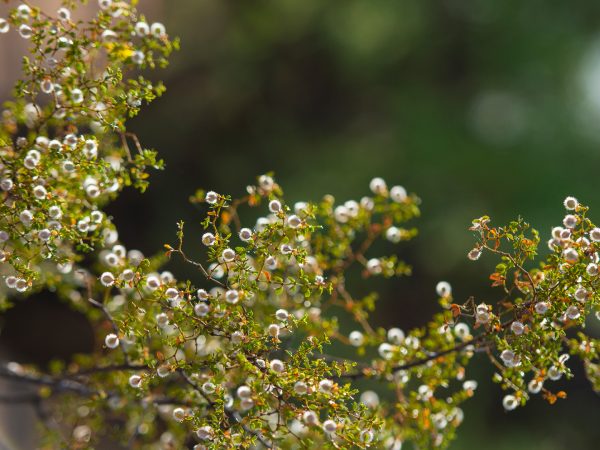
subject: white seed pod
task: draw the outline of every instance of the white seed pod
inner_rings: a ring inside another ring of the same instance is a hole
[[[367,268],[368,272],[374,275],[377,275],[382,273],[383,269],[381,262],[378,258],[372,258],[367,261]]]
[[[299,227],[302,223],[302,219],[300,219],[300,217],[296,215],[292,215],[288,217],[287,222],[288,226],[291,228],[295,229]]]
[[[379,177],[378,177],[371,179],[369,186],[370,189],[374,194],[384,196],[387,192],[387,186],[385,180]]]
[[[576,290],[574,294],[575,299],[580,302],[584,302],[587,300],[588,292],[584,287],[580,286],[576,289]]]
[[[114,349],[118,347],[120,342],[118,337],[116,334],[112,333],[105,336],[105,343],[106,347],[110,349]]]
[[[216,192],[212,191],[210,191],[206,193],[205,200],[208,204],[213,205],[217,203],[219,198],[219,196]]]
[[[29,284],[26,279],[21,278],[17,278],[15,288],[18,292],[24,292],[29,288]]]
[[[334,433],[337,429],[337,423],[334,421],[330,419],[324,421],[322,427],[325,432],[330,433]]]
[[[43,229],[38,232],[38,238],[43,241],[45,242],[49,240],[51,236],[51,231],[48,229]]]
[[[285,365],[281,360],[277,359],[274,359],[270,361],[270,367],[272,371],[277,373],[281,373],[285,371]]]
[[[549,306],[548,302],[542,301],[538,302],[534,306],[536,313],[540,314],[544,314],[548,311],[549,307]]]
[[[100,9],[105,10],[109,9],[112,5],[112,0],[98,0],[98,4],[100,8]]]
[[[273,270],[277,268],[277,259],[273,256],[268,256],[265,260],[264,264],[266,269],[271,270]]]
[[[590,239],[595,242],[599,242],[600,240],[600,228],[596,227],[589,231],[589,233]]]
[[[230,340],[232,344],[237,345],[243,342],[243,340],[245,336],[241,331],[234,331],[231,335]]]
[[[519,403],[517,398],[513,395],[505,395],[502,401],[502,404],[505,410],[508,411],[514,410],[518,405]]]
[[[75,104],[79,104],[83,102],[84,98],[83,93],[80,89],[76,88],[70,91],[70,95],[71,101]]]
[[[10,289],[14,289],[16,287],[17,281],[17,277],[13,276],[9,276],[5,278],[5,282],[6,286]]]
[[[166,35],[166,31],[165,27],[162,23],[156,22],[151,25],[150,31],[151,33],[154,37],[160,38],[164,37]]]
[[[19,220],[24,224],[22,225],[28,226],[30,225],[33,219],[33,214],[28,209],[22,211],[19,215]]]
[[[372,211],[374,207],[374,201],[372,198],[368,197],[364,196],[366,197],[361,198],[360,204],[362,208],[366,210],[367,211]]]
[[[364,335],[360,331],[356,330],[350,333],[348,337],[349,341],[352,346],[359,347],[363,345],[364,341]]]
[[[232,289],[225,292],[225,299],[227,303],[234,304],[238,303],[240,297],[239,292],[239,291]]]
[[[452,291],[451,286],[448,282],[444,281],[441,281],[437,283],[436,288],[436,292],[438,296],[443,297],[448,297],[451,295]]]
[[[179,298],[179,290],[175,288],[171,287],[165,291],[165,295],[168,299],[173,300]]]
[[[307,384],[303,381],[297,381],[294,385],[294,392],[298,395],[304,395],[308,393],[308,388]]]
[[[395,202],[400,203],[404,202],[407,198],[407,193],[405,188],[401,186],[397,185],[399,186],[393,186],[390,190],[390,198]]]
[[[203,393],[208,395],[213,394],[216,390],[216,385],[213,383],[209,381],[203,383],[201,387]]]
[[[246,411],[254,407],[255,404],[253,399],[251,398],[245,398],[241,400],[240,404],[240,408],[242,411]]]
[[[151,290],[155,290],[159,288],[161,285],[161,281],[159,277],[154,275],[149,275],[146,280],[146,287]]]
[[[462,340],[463,340],[467,339],[470,335],[470,330],[468,325],[462,322],[461,323],[457,323],[454,328],[454,332],[456,336]]]
[[[473,380],[468,380],[464,382],[462,386],[464,391],[474,391],[477,389],[478,385],[477,381]]]
[[[551,366],[548,370],[548,378],[554,381],[558,380],[562,377],[563,373],[555,366]]]
[[[506,366],[511,368],[513,364],[514,366],[514,361],[516,357],[515,353],[512,350],[506,349],[501,352],[500,357],[503,361]]]
[[[209,312],[210,311],[210,307],[208,304],[203,302],[198,302],[194,307],[194,312],[198,317],[202,317],[206,316]]]
[[[359,203],[353,200],[349,200],[344,203],[344,208],[345,206],[346,210],[348,216],[353,218],[357,217],[360,209]]]
[[[248,242],[252,240],[252,230],[251,230],[248,228],[242,228],[239,233],[239,236],[242,241],[247,242]]]
[[[22,38],[27,39],[31,38],[33,34],[33,31],[31,27],[25,24],[21,24],[18,30],[19,34]]]
[[[302,418],[305,424],[310,425],[314,425],[318,424],[319,420],[317,415],[314,411],[310,410],[309,411],[305,411],[302,416]]]
[[[104,262],[109,266],[113,267],[119,264],[119,259],[117,255],[112,252],[108,252],[104,257]]]
[[[337,222],[342,223],[347,223],[349,219],[350,215],[348,209],[343,205],[338,205],[334,210],[334,217]]]
[[[531,394],[535,394],[540,393],[543,387],[543,381],[540,381],[536,379],[532,379],[528,384],[528,390]]]
[[[374,409],[378,407],[380,402],[379,397],[379,395],[375,392],[371,390],[367,390],[362,393],[360,397],[360,402],[364,404],[370,409]]]
[[[48,215],[53,219],[60,219],[62,216],[62,210],[59,206],[55,205],[52,205],[48,210]]]
[[[0,18],[0,34],[4,34],[8,32],[10,28],[9,24],[6,19]]]
[[[162,328],[166,327],[169,323],[169,319],[167,314],[165,313],[158,313],[155,318],[157,325],[161,328]]]
[[[236,392],[237,396],[240,398],[251,398],[252,396],[252,391],[250,387],[245,385],[239,386]]]
[[[581,315],[580,311],[578,307],[574,305],[568,307],[566,311],[566,315],[569,319],[574,320],[578,319]]]
[[[135,50],[131,56],[131,59],[133,63],[139,65],[143,64],[143,63],[145,59],[145,55],[142,51],[138,50],[136,52]]]
[[[71,13],[70,10],[64,7],[58,9],[57,13],[59,20],[64,21],[69,21],[71,17]]]
[[[110,272],[104,272],[100,277],[100,281],[103,286],[108,287],[112,286],[115,282],[115,278],[113,274]]]
[[[381,343],[378,348],[378,352],[381,358],[388,360],[393,356],[394,347],[388,343]]]
[[[157,368],[157,374],[160,378],[164,378],[170,375],[171,371],[169,366],[165,365],[162,365]]]
[[[571,229],[575,227],[576,226],[578,222],[578,218],[574,215],[569,214],[564,217],[563,221],[563,225],[567,228]]]
[[[234,250],[230,248],[225,248],[222,253],[221,256],[224,262],[231,262],[235,260],[236,254]]]
[[[0,181],[0,188],[4,191],[9,191],[13,188],[14,184],[11,178],[5,178]]]
[[[561,235],[564,230],[562,227],[555,227],[553,228],[552,229],[551,234],[553,238],[558,240],[562,239]]]
[[[186,415],[186,411],[182,408],[180,407],[178,407],[174,409],[172,413],[173,419],[177,421],[177,422],[181,422],[185,419]]]
[[[271,200],[268,205],[269,211],[275,214],[280,212],[282,209],[282,205],[280,201],[278,200]]]
[[[141,21],[136,23],[135,27],[135,31],[138,36],[142,37],[146,36],[151,33],[150,32],[150,26],[145,22]]]
[[[278,309],[275,314],[275,318],[276,316],[277,320],[284,321],[288,319],[289,315],[288,311],[284,309]]]
[[[468,256],[467,254],[469,260],[475,261],[479,259],[482,253],[481,249],[477,248],[474,248],[468,252]]]
[[[360,433],[359,437],[361,441],[367,444],[371,443],[372,442],[374,438],[374,434],[372,430],[362,430]]]
[[[397,243],[401,241],[402,235],[402,233],[400,229],[394,226],[390,227],[386,230],[386,239],[393,243]]]
[[[280,326],[276,324],[270,324],[268,327],[268,332],[272,337],[276,338],[279,336],[280,332]]]
[[[563,203],[565,208],[568,210],[575,210],[578,206],[579,204],[576,198],[571,196],[567,196],[569,197],[566,197]]]
[[[196,432],[197,437],[202,441],[206,441],[212,439],[213,433],[213,428],[207,425],[199,428]]]
[[[396,327],[397,328],[392,328],[388,330],[387,334],[387,338],[389,342],[395,345],[399,345],[403,342],[405,338],[405,334],[401,329]]]
[[[511,331],[516,335],[522,335],[524,332],[525,328],[523,324],[519,321],[514,321],[511,325]]]

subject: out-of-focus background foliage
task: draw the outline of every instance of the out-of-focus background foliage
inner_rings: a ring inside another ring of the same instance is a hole
[[[396,247],[398,254],[414,266],[413,277],[370,285],[381,292],[380,309],[373,319],[378,325],[409,327],[423,324],[436,308],[434,284],[442,278],[451,282],[458,301],[473,295],[490,302],[498,298],[487,278],[494,263],[489,257],[473,264],[465,259],[473,241],[467,227],[472,219],[487,213],[499,224],[521,215],[547,236],[551,226],[560,222],[564,213],[561,203],[565,195],[574,195],[593,208],[590,216],[600,221],[600,4],[594,1],[517,0],[279,0],[275,1],[181,0],[153,2],[149,21],[163,21],[171,34],[181,36],[182,51],[174,55],[172,66],[158,77],[166,81],[167,94],[130,123],[144,144],[158,148],[167,163],[167,171],[154,174],[150,189],[143,195],[129,190],[110,208],[126,245],[151,253],[174,239],[175,223],[181,217],[190,225],[186,243],[192,253],[198,250],[201,213],[186,201],[198,186],[238,196],[261,173],[273,170],[291,201],[319,198],[329,192],[340,200],[357,199],[367,193],[369,179],[381,175],[391,184],[401,184],[421,197],[423,217],[416,222],[421,234],[414,242]],[[568,384],[569,398],[552,407],[539,398],[509,415],[502,412],[500,389],[490,381],[492,371],[483,359],[470,372],[480,382],[476,397],[465,405],[466,418],[453,449],[594,449],[600,441],[600,398],[592,392],[576,361],[572,363],[578,378]],[[15,355],[30,359],[34,353],[15,338],[9,341]],[[190,269],[173,264],[172,268],[197,277]],[[588,324],[600,334],[599,321]]]

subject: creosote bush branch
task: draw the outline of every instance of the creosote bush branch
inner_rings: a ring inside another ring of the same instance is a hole
[[[136,2],[99,0],[97,14],[89,21],[77,20],[77,1],[65,1],[58,11],[43,11],[22,1],[0,23],[0,34],[17,33],[31,43],[13,101],[5,104],[0,121],[0,258],[3,281],[0,304],[4,310],[32,293],[52,291],[91,322],[98,337],[95,351],[65,363],[57,361],[46,371],[12,362],[0,366],[0,378],[30,386],[27,392],[1,394],[0,402],[34,404],[43,430],[41,448],[92,448],[104,438],[134,448],[382,448],[399,450],[405,441],[422,448],[445,448],[463,419],[461,404],[475,393],[478,383],[467,376],[468,362],[479,353],[497,369],[493,378],[506,393],[501,404],[508,411],[524,405],[533,395],[541,395],[552,404],[567,394],[553,388],[553,381],[572,375],[568,363],[571,354],[582,360],[594,389],[600,389],[599,341],[585,334],[585,319],[598,310],[600,231],[588,217],[588,208],[567,196],[563,224],[552,230],[548,257],[537,257],[540,236],[522,219],[497,227],[485,215],[471,223],[476,242],[468,257],[476,261],[484,252],[499,261],[489,279],[498,292],[497,302],[455,301],[449,283],[439,282],[436,289],[441,309],[426,326],[405,332],[398,328],[384,329],[369,322],[378,295],[355,296],[347,287],[349,277],[376,278],[410,275],[410,266],[395,256],[374,255],[374,243],[396,245],[417,236],[409,221],[419,216],[419,198],[399,186],[388,187],[382,178],[372,179],[367,197],[339,204],[330,194],[317,202],[286,203],[281,188],[270,174],[260,176],[241,199],[201,189],[190,199],[205,209],[203,236],[184,236],[184,223],[179,223],[176,241],[164,246],[164,253],[149,258],[120,242],[117,230],[102,208],[128,186],[146,189],[150,169],[162,169],[162,161],[125,128],[125,122],[165,89],[138,74],[165,65],[171,52],[179,47],[160,23],[149,24],[135,8]],[[166,258],[179,258],[198,270],[195,279],[183,280],[162,269]],[[255,210],[254,226],[242,223]],[[199,248],[205,248],[206,258],[194,258]]]

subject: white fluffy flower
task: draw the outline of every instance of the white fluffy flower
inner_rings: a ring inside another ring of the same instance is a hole
[[[281,373],[285,371],[285,365],[281,360],[277,359],[274,359],[270,361],[270,367],[272,371],[277,373]]]
[[[100,277],[100,283],[106,287],[109,287],[113,285],[115,281],[115,279],[114,275],[110,272],[104,272]]]
[[[207,246],[211,246],[215,244],[216,240],[215,235],[209,232],[207,232],[203,234],[202,239],[202,243]]]
[[[134,374],[135,375],[130,376],[129,381],[130,386],[134,388],[140,388],[142,383],[142,377]]]
[[[385,195],[387,191],[387,186],[385,180],[379,177],[375,177],[377,178],[373,178],[370,182],[369,187],[372,192],[377,195]]]
[[[114,349],[118,347],[119,345],[119,339],[116,334],[112,333],[105,336],[105,343],[106,347],[110,349]]]
[[[252,240],[252,230],[251,230],[248,228],[242,228],[239,232],[239,236],[242,241],[247,242]]]
[[[401,203],[405,201],[407,197],[407,193],[404,187],[400,186],[393,186],[390,190],[390,196],[391,198],[394,202]]]
[[[217,203],[219,197],[217,193],[213,191],[210,191],[206,193],[205,200],[207,203],[213,205]]]
[[[518,406],[518,399],[513,395],[508,395],[504,396],[502,403],[504,409],[508,411],[513,410]]]
[[[569,196],[567,197],[566,197],[563,203],[566,209],[569,210],[575,210],[579,204],[577,199],[575,197]]]
[[[280,201],[278,200],[271,200],[269,203],[269,208],[270,212],[275,213],[277,213],[281,211],[282,210],[282,206]]]
[[[234,250],[230,248],[225,248],[222,253],[221,256],[224,262],[231,262],[234,260],[236,255]]]
[[[448,297],[450,296],[452,291],[451,286],[448,282],[444,281],[441,281],[437,283],[436,288],[436,293],[441,297]]]
[[[355,330],[350,333],[348,337],[349,341],[352,346],[359,347],[364,344],[364,334],[359,331]]]
[[[337,427],[337,423],[334,421],[330,419],[329,419],[325,421],[324,421],[322,426],[324,431],[328,433],[333,433],[336,431]]]

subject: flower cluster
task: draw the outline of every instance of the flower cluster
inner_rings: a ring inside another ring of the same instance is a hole
[[[0,251],[4,307],[35,290],[55,290],[66,303],[86,314],[97,333],[96,349],[65,364],[56,361],[47,372],[13,363],[0,365],[0,377],[39,386],[31,397],[16,397],[12,400],[49,403],[47,431],[40,448],[89,448],[104,438],[141,448],[386,448],[399,450],[406,440],[422,448],[447,447],[463,419],[462,402],[473,396],[479,383],[467,377],[467,364],[477,354],[485,354],[497,369],[494,379],[507,391],[501,406],[511,411],[538,393],[552,403],[567,394],[552,391],[552,381],[572,375],[567,364],[570,354],[580,357],[595,388],[599,389],[598,341],[583,333],[584,320],[598,305],[600,230],[587,217],[587,208],[572,197],[566,198],[563,226],[552,229],[550,256],[531,269],[540,236],[521,220],[495,228],[487,216],[474,221],[471,227],[478,241],[467,257],[474,261],[489,253],[500,260],[490,278],[502,294],[494,302],[455,302],[449,282],[440,281],[435,288],[442,309],[423,327],[410,330],[380,328],[368,321],[378,295],[356,296],[348,287],[351,277],[371,278],[410,275],[410,267],[397,257],[397,246],[417,235],[408,223],[419,215],[419,198],[399,185],[389,187],[384,179],[374,177],[364,198],[340,202],[328,194],[319,201],[288,204],[272,174],[262,175],[238,200],[214,191],[198,191],[191,199],[205,209],[202,235],[184,239],[184,223],[179,223],[176,243],[164,245],[165,254],[149,257],[124,245],[102,208],[126,186],[146,187],[147,167],[161,167],[160,160],[125,129],[125,120],[164,89],[132,73],[136,68],[163,66],[178,41],[170,41],[162,23],[149,24],[128,2],[99,0],[97,16],[87,22],[75,21],[75,2],[67,1],[53,16],[22,3],[0,22],[0,33],[15,32],[32,42],[31,57],[26,59],[15,102],[6,105],[0,124],[0,158],[1,164]],[[184,280],[164,269],[165,258],[180,258],[198,270],[196,278]],[[69,428],[69,434],[55,432],[53,417]]]

